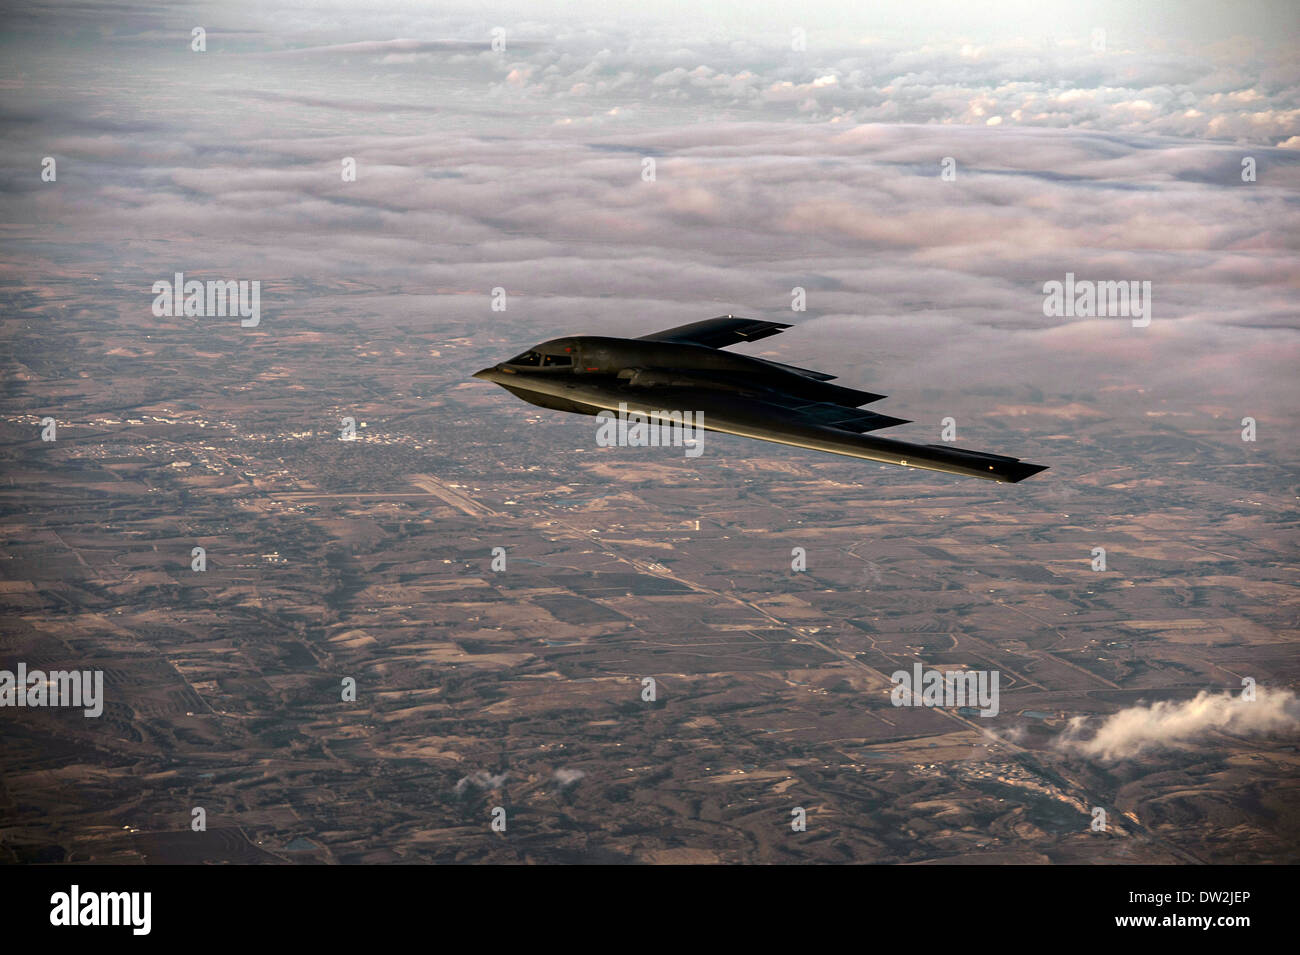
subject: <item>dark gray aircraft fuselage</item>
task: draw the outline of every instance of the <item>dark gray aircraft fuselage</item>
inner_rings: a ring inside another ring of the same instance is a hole
[[[592,415],[621,408],[648,415],[662,410],[695,411],[705,429],[892,464],[1015,483],[1045,468],[1005,456],[970,451],[945,445],[915,444],[867,435],[863,432],[907,422],[858,409],[884,396],[831,384],[828,375],[719,349],[720,345],[683,340],[627,339],[599,336],[572,336],[547,341],[514,358],[477,372],[473,377],[494,382],[519,398],[548,409]],[[789,326],[725,317],[666,331],[660,336],[692,337],[723,344],[765,337]]]

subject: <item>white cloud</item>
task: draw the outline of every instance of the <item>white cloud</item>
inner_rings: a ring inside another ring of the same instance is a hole
[[[507,777],[507,772],[496,775],[480,770],[468,776],[463,777],[456,783],[454,791],[459,795],[464,794],[471,786],[485,790],[494,790],[500,788],[504,783]]]
[[[1214,694],[1203,691],[1191,700],[1159,702],[1131,707],[1109,716],[1091,734],[1087,719],[1080,717],[1073,719],[1058,744],[1063,749],[1106,762],[1134,758],[1149,750],[1164,749],[1184,749],[1205,743],[1216,733],[1247,736],[1280,733],[1294,734],[1300,730],[1300,702],[1290,690],[1271,690],[1259,687],[1253,700],[1243,699],[1240,693]]]
[[[560,789],[565,789],[575,784],[586,776],[585,772],[579,769],[561,768],[554,772],[553,777],[557,783]]]

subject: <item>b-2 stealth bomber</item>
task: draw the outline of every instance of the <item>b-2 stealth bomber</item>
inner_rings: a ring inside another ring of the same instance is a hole
[[[760,340],[792,326],[780,323],[723,316],[631,339],[584,335],[552,339],[500,364],[478,371],[473,377],[494,382],[521,399],[545,408],[589,415],[622,411],[651,417],[674,407],[697,415],[704,429],[902,466],[1015,483],[1046,469],[1013,457],[957,448],[944,444],[916,444],[867,434],[910,422],[861,408],[886,396],[832,384],[833,375],[721,350],[733,344]]]

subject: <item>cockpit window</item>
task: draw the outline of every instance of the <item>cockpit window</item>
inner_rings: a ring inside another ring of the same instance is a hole
[[[571,356],[565,355],[545,355],[542,363],[544,367],[567,366],[573,365]]]
[[[535,351],[530,351],[509,360],[507,364],[515,365],[536,366],[541,363],[541,356],[539,352]]]

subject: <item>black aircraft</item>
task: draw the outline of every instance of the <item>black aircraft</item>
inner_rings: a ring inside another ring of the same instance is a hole
[[[474,377],[494,382],[521,399],[545,408],[591,415],[619,410],[650,416],[668,408],[697,413],[704,429],[880,462],[1006,482],[1018,482],[1047,468],[1011,457],[935,444],[914,444],[865,434],[908,421],[859,409],[884,396],[828,383],[836,376],[720,350],[735,343],[760,340],[790,327],[786,324],[724,316],[677,327],[635,339],[588,336],[565,337],[545,342],[505,362],[477,372]]]

